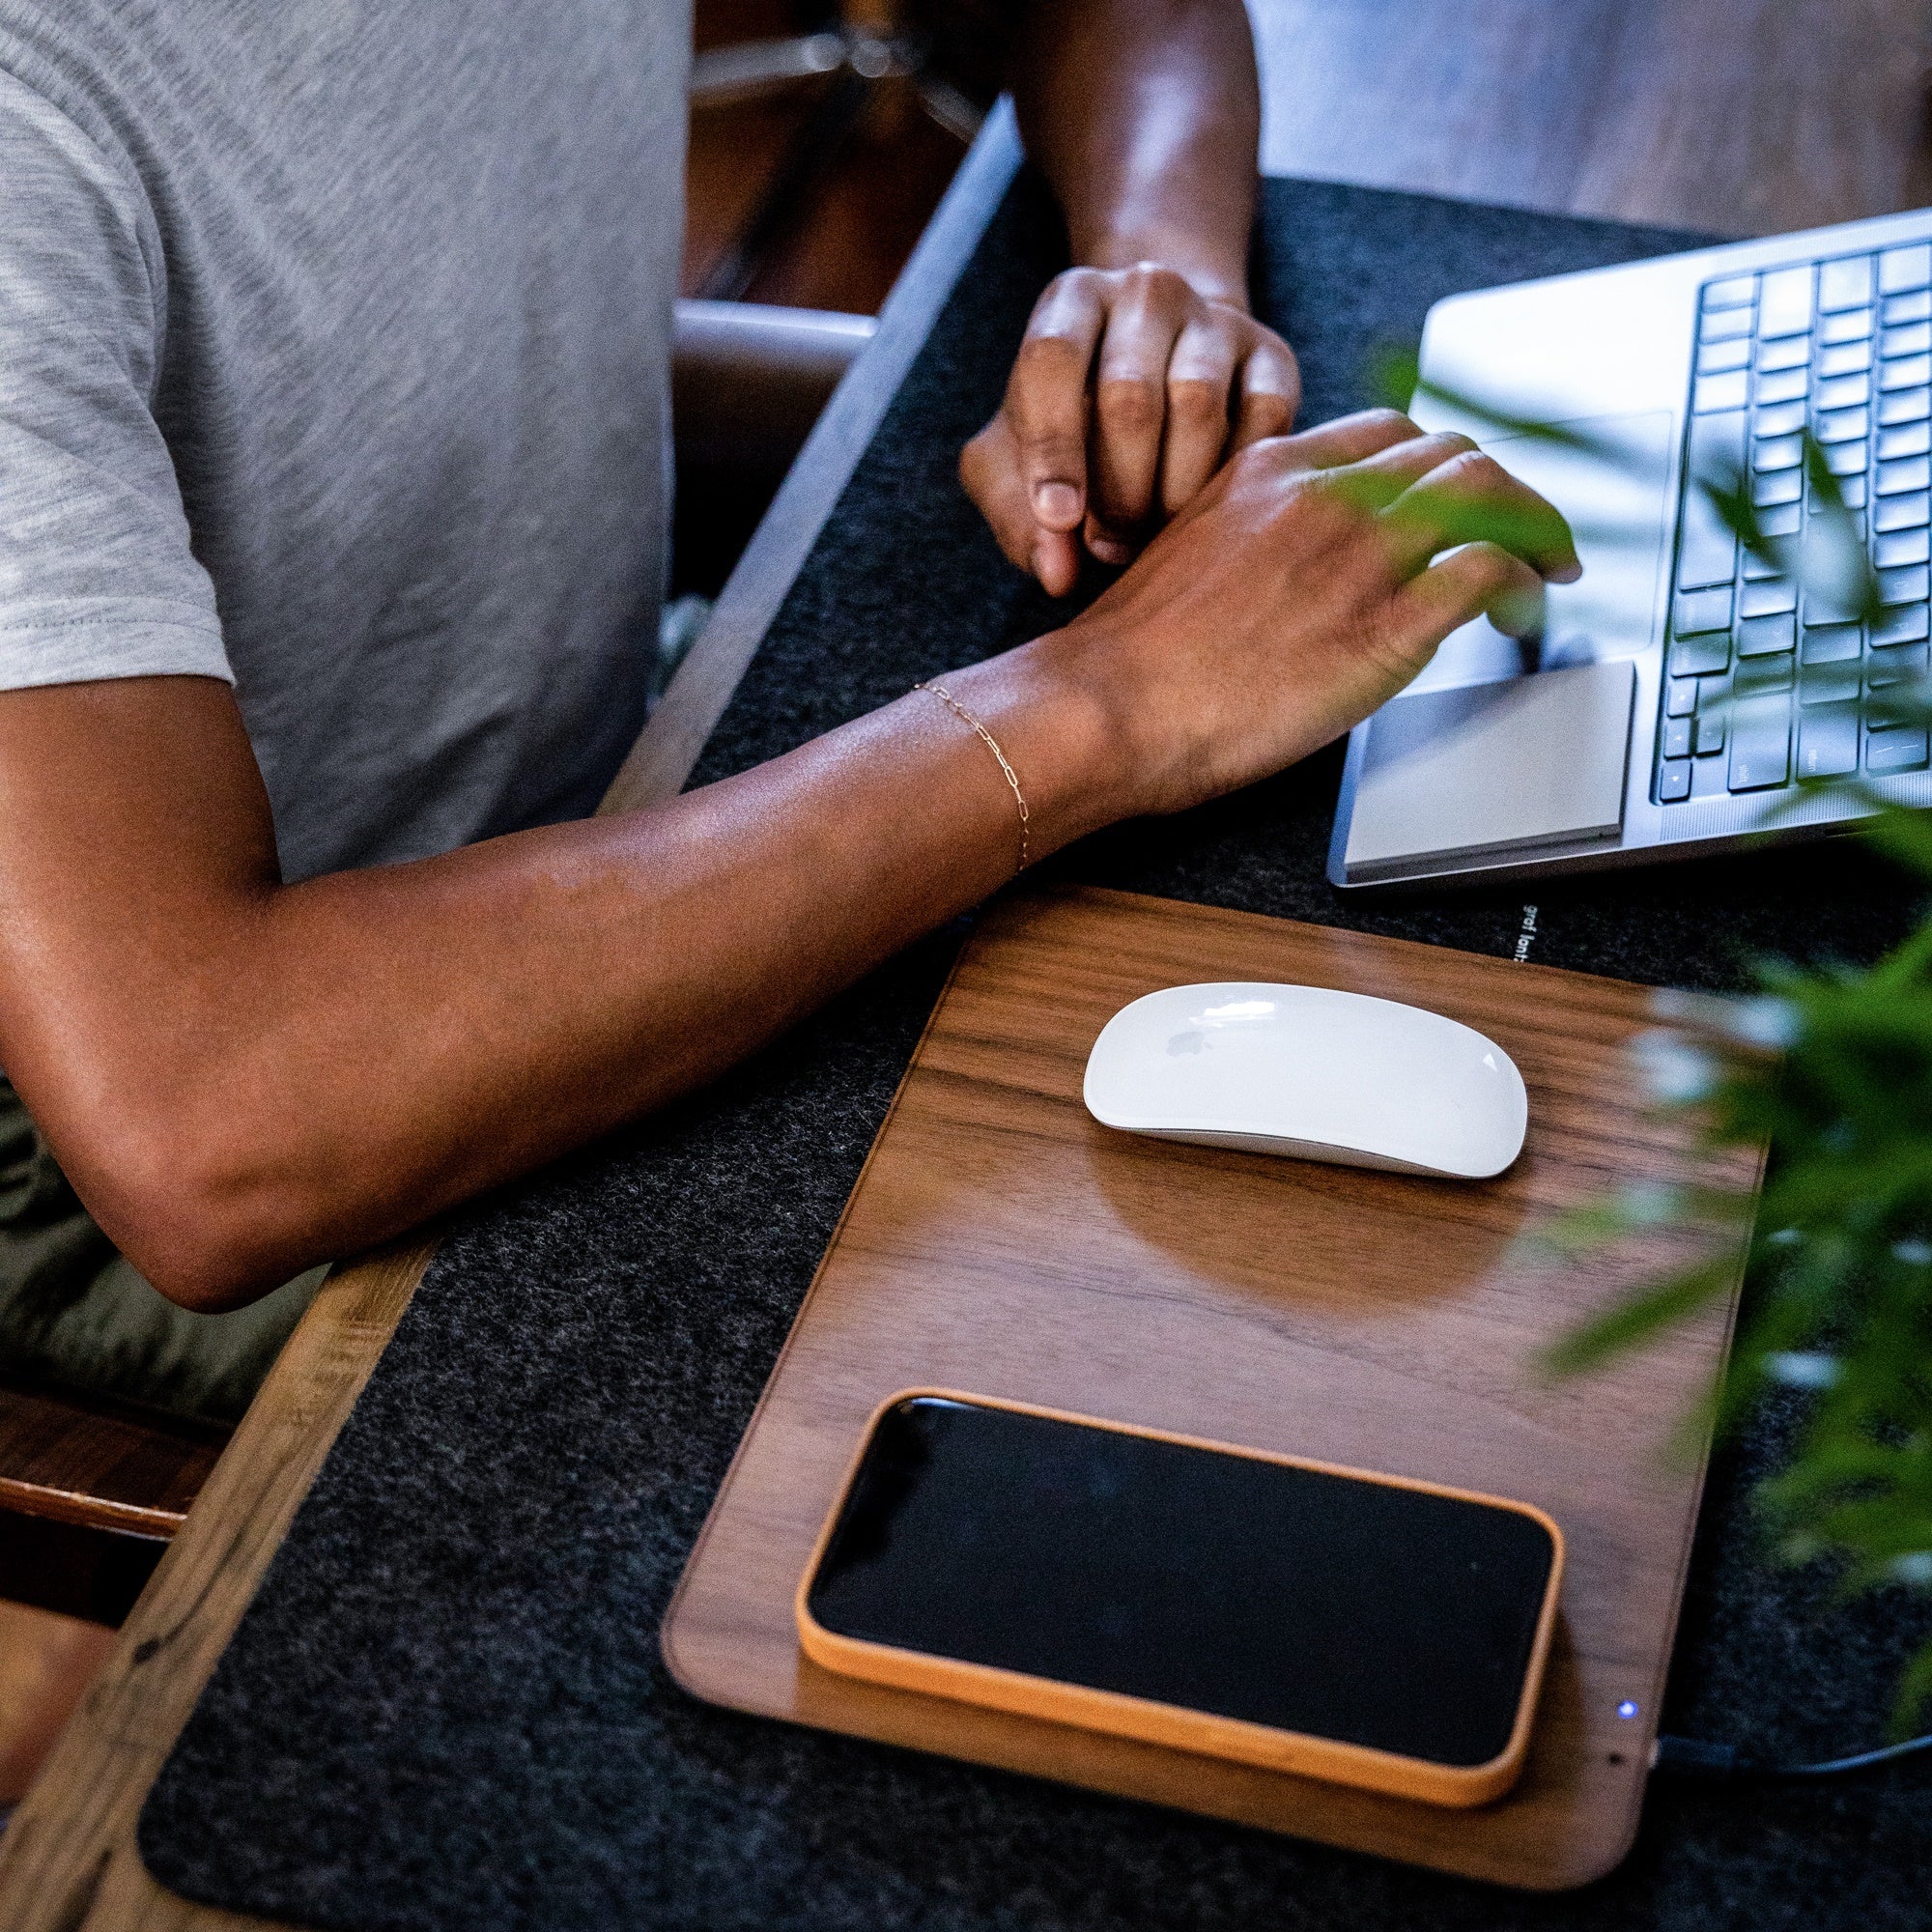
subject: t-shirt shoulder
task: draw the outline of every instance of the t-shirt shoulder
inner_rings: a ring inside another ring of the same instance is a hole
[[[232,680],[212,582],[193,554],[177,476],[153,409],[165,300],[156,226],[137,179],[46,97],[0,66],[0,181],[6,182],[7,217],[0,225],[0,690],[151,674],[198,674]]]

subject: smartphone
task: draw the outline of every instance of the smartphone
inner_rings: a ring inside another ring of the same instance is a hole
[[[1563,1561],[1563,1535],[1546,1513],[1516,1501],[943,1389],[895,1394],[875,1412],[799,1586],[794,1608],[803,1650],[819,1665],[851,1677],[1449,1806],[1496,1799],[1520,1773],[1555,1620]]]

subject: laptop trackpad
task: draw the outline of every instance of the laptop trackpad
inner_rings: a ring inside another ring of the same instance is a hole
[[[1628,661],[1586,664],[1496,682],[1408,694],[1389,701],[1372,718],[1356,785],[1346,854],[1347,876],[1360,879],[1380,867],[1474,856],[1504,848],[1613,837],[1620,834],[1635,668]]]

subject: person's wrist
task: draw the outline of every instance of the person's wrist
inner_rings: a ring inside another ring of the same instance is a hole
[[[1079,265],[1116,271],[1150,265],[1179,273],[1202,299],[1250,313],[1245,259],[1227,259],[1215,251],[1204,251],[1194,238],[1145,231],[1126,231],[1091,240],[1078,253]]]
[[[1142,796],[1142,767],[1134,747],[1130,708],[1094,660],[1093,640],[1070,629],[1047,634],[1023,646],[945,677],[946,687],[988,727],[1014,767],[1027,799],[1035,859],[1108,825],[1150,809]]]

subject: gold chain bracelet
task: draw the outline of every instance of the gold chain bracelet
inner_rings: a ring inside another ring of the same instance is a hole
[[[1016,775],[998,743],[980,721],[938,683],[922,681],[912,686],[913,690],[925,692],[939,699],[979,736],[992,753],[1014,797],[1019,817],[1019,869],[1023,871],[1030,862],[1028,805]]]

